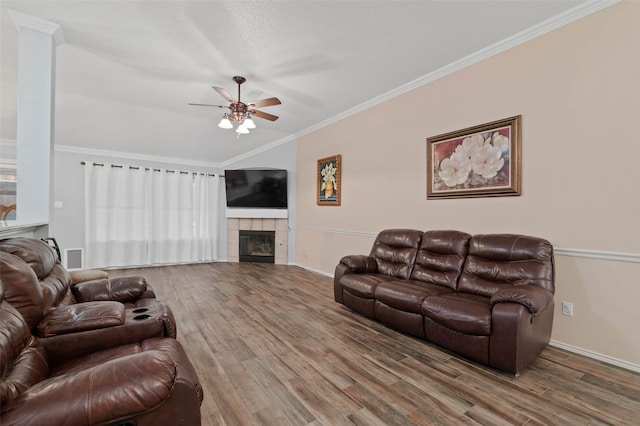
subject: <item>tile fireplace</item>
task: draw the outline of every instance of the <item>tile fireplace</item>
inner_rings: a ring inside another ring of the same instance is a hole
[[[227,262],[234,262],[256,261],[268,262],[278,264],[288,264],[288,218],[262,218],[258,217],[250,218],[243,217],[241,218],[227,217]],[[272,260],[259,259],[256,257],[269,257],[265,255],[268,244],[272,247],[273,256]],[[247,254],[243,254],[243,244],[246,251],[251,247],[253,255],[249,254],[249,256],[256,256],[250,260],[244,260]],[[263,232],[268,232],[273,233],[273,238],[272,242],[265,241]],[[245,233],[254,231],[254,242],[250,245]]]

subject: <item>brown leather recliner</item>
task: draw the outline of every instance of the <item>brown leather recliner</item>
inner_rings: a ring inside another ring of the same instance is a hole
[[[55,361],[123,344],[139,342],[147,338],[167,336],[175,338],[177,333],[174,317],[168,306],[158,301],[142,277],[132,277],[121,279],[108,279],[83,282],[71,287],[68,273],[57,260],[54,252],[46,243],[33,239],[14,239],[0,241],[0,271],[5,289],[5,297],[21,314],[35,335],[40,338],[49,355],[50,360]]]
[[[125,304],[129,307],[139,307],[147,301],[142,300],[156,297],[154,292],[143,276],[130,276],[118,277],[109,279],[107,273],[103,271],[86,271],[78,273],[75,280],[71,280],[71,274],[62,266],[56,253],[50,245],[39,239],[19,237],[0,240],[0,250],[17,256],[24,260],[34,271],[41,282],[45,297],[55,298],[62,296],[63,303],[70,304],[87,301],[106,300],[118,301]],[[67,287],[69,291],[63,290]]]
[[[21,315],[4,297],[4,287],[0,281],[0,377],[0,421],[3,426],[26,425],[119,425],[124,426],[201,425],[200,407],[203,395],[196,372],[179,342],[171,338],[153,338],[92,353],[79,357],[70,357],[64,362],[52,363],[39,339],[33,336]]]
[[[353,255],[343,257],[336,268],[334,278],[334,299],[353,310],[404,332],[433,342],[469,358],[497,369],[517,375],[538,356],[550,340],[554,309],[554,258],[552,245],[544,239],[529,236],[509,234],[471,235],[458,231],[422,231],[403,229],[384,230],[377,236],[369,256]]]
[[[468,252],[456,291],[424,299],[422,303],[425,333],[430,340],[484,364],[517,375],[529,365],[547,345],[550,339],[554,312],[554,265],[553,246],[544,239],[522,235],[502,234],[474,235],[470,240]]]

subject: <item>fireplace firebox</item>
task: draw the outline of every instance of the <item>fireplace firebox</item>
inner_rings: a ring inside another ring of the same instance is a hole
[[[275,231],[265,231],[239,230],[239,262],[275,263]]]

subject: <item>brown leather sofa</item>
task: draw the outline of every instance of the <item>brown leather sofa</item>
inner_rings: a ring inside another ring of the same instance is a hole
[[[166,337],[152,338],[95,352],[77,357],[70,356],[63,360],[51,361],[39,338],[33,336],[22,316],[4,297],[4,287],[0,281],[0,377],[0,422],[3,426],[26,425],[103,425],[124,426],[201,425],[200,408],[203,395],[196,373],[183,348],[177,340]]]
[[[343,257],[336,268],[334,278],[334,296],[336,301],[365,316],[377,320],[406,333],[425,339],[475,361],[517,376],[540,354],[550,340],[554,310],[555,273],[553,247],[544,239],[529,236],[509,234],[472,235],[454,230],[423,231],[408,229],[383,230],[377,237],[369,255],[352,255]]]
[[[51,247],[43,241],[27,238],[14,238],[0,241],[0,275],[4,283],[5,299],[14,306],[47,351],[49,359],[53,362],[124,344],[137,343],[152,337],[176,337],[177,329],[173,315],[169,307],[156,299],[152,289],[148,286],[144,278],[138,276],[101,279],[71,284],[69,274],[60,263]]]

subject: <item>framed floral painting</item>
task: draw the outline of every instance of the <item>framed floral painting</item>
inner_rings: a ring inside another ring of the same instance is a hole
[[[341,167],[341,154],[321,159],[317,161],[317,195],[316,199],[318,205],[330,205],[339,206],[341,202]]]
[[[427,199],[473,197],[506,196],[520,195],[521,175],[521,157],[520,153],[521,137],[521,115],[432,137],[427,138]]]

